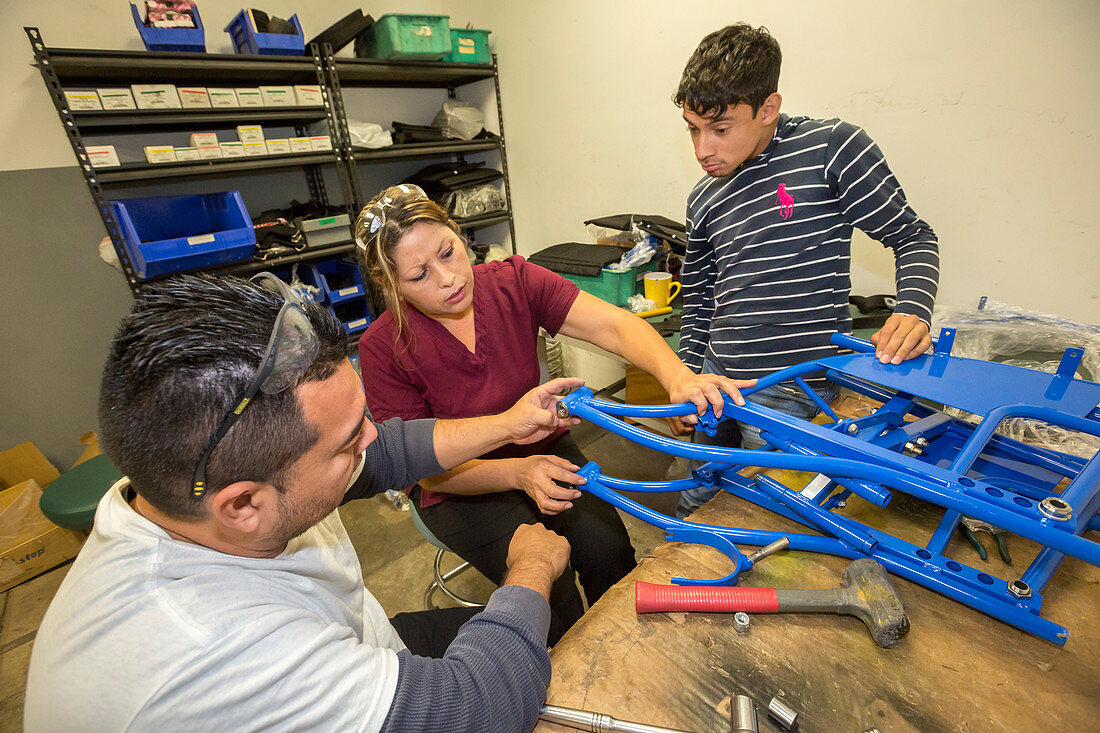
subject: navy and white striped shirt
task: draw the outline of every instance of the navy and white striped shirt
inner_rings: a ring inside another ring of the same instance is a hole
[[[685,292],[679,355],[690,368],[699,373],[705,356],[721,366],[726,377],[744,379],[757,378],[784,367],[837,353],[828,340],[834,331],[849,333],[850,249],[853,226],[892,249],[896,263],[897,313],[916,315],[928,325],[938,286],[939,262],[937,237],[929,225],[916,216],[878,147],[862,129],[840,120],[819,120],[781,115],[774,137],[765,150],[725,178],[704,177],[689,194],[687,216],[687,250],[680,278]]]

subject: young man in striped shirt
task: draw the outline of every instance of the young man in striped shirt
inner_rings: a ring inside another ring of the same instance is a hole
[[[734,379],[753,379],[801,362],[835,354],[829,340],[832,332],[849,332],[850,248],[853,227],[893,249],[896,265],[897,304],[894,313],[872,339],[880,362],[897,364],[922,353],[930,346],[929,325],[938,283],[938,241],[931,227],[916,215],[878,147],[862,129],[840,120],[819,120],[780,114],[782,98],[777,92],[781,61],[780,46],[767,30],[739,23],[707,35],[689,59],[674,100],[683,110],[698,161],[707,175],[689,193],[687,212],[687,250],[681,276],[685,294],[679,355],[693,371],[718,373]],[[792,384],[778,384],[746,398],[809,420],[818,411],[814,403]],[[695,441],[755,450],[763,445],[758,429],[726,420],[713,440],[697,431]],[[682,493],[677,515],[686,516],[717,492],[704,487]],[[837,395],[822,379],[812,385],[829,402]]]

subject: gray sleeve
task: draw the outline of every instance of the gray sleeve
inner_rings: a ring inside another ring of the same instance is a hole
[[[364,468],[356,482],[345,492],[344,503],[353,499],[370,497],[391,489],[402,490],[424,478],[436,475],[445,471],[436,458],[433,435],[435,419],[421,419],[405,421],[398,418],[393,418],[375,425],[379,436],[367,446]]]
[[[383,733],[422,731],[457,731],[528,732],[535,726],[550,678],[550,662],[546,644],[550,615],[548,602],[534,590],[521,586],[505,586],[495,591],[485,609],[464,624],[442,659],[419,658],[406,650],[398,653],[399,673],[394,700],[382,728]]]

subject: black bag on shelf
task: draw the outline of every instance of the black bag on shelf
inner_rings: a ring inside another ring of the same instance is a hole
[[[617,262],[627,250],[614,245],[575,243],[563,243],[548,247],[531,255],[528,259],[531,263],[539,265],[555,272],[574,275],[598,277],[602,269],[613,262]]]
[[[363,14],[361,10],[356,9],[306,43],[307,52],[312,44],[322,45],[326,43],[330,43],[333,53],[336,53],[354,40],[374,23],[372,16]]]
[[[259,260],[264,260],[290,253],[303,251],[307,245],[304,235],[294,223],[295,219],[304,218],[317,218],[345,213],[344,208],[325,205],[312,201],[301,203],[294,200],[285,208],[267,210],[252,219],[257,243],[253,258]]]

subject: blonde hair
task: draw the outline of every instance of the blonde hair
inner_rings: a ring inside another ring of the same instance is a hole
[[[389,187],[376,194],[357,216],[354,229],[355,240],[370,278],[381,287],[387,306],[392,310],[396,327],[395,341],[400,338],[407,325],[407,319],[399,292],[398,277],[392,254],[395,248],[409,231],[420,223],[433,223],[445,226],[461,237],[461,230],[445,210],[414,187],[402,185]],[[374,219],[379,217],[383,220],[380,226],[374,223]],[[372,223],[377,228],[371,231]]]

